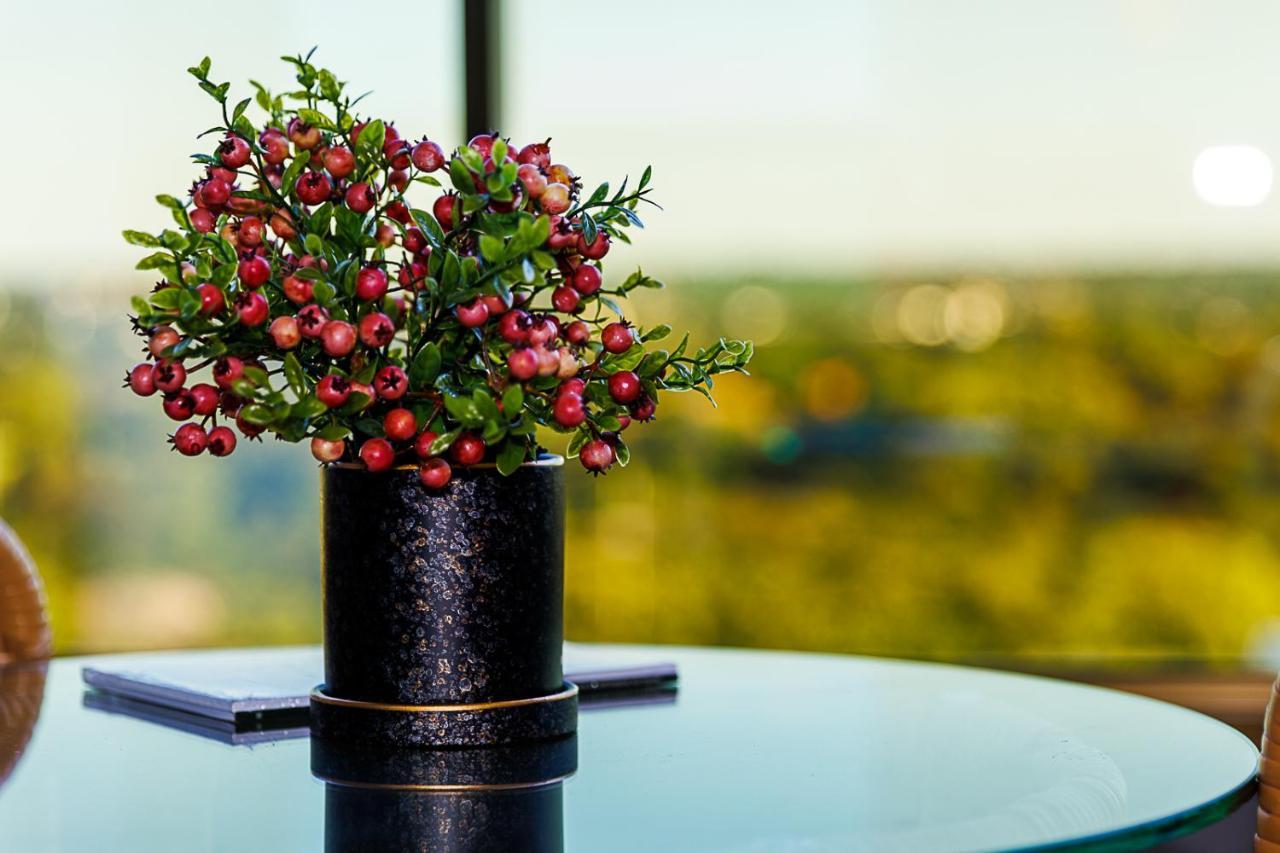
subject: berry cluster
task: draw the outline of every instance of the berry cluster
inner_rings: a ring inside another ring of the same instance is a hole
[[[393,124],[358,116],[344,84],[306,55],[291,58],[301,89],[278,97],[254,83],[266,125],[256,128],[246,117],[250,98],[228,108],[228,84],[210,81],[208,58],[189,70],[223,111],[213,151],[193,156],[202,169],[186,200],[159,195],[179,227],[156,234],[126,230],[126,241],[155,250],[137,265],[164,275],[150,295],[133,299],[135,329],[146,339],[148,359],[130,370],[125,384],[140,396],[162,395],[164,413],[182,423],[170,440],[182,455],[229,455],[238,442],[228,420],[248,439],[270,430],[283,441],[308,441],[320,462],[359,461],[372,472],[412,462],[425,485],[439,489],[449,483],[453,468],[492,461],[504,475],[537,456],[539,427],[571,433],[567,454],[597,474],[630,459],[622,433],[633,420],[653,420],[661,392],[695,390],[709,397],[714,374],[746,371],[752,344],[724,339],[691,353],[687,336],[671,351],[648,346],[668,336],[671,327],[637,328],[623,319],[617,298],[660,283],[639,271],[606,287],[603,261],[630,226],[642,226],[637,210],[650,193],[648,168],[632,191],[603,184],[587,195],[569,167],[553,162],[549,140],[516,147],[495,133],[479,135],[449,154],[434,140],[403,138]],[[451,185],[425,211],[409,197],[413,186],[442,187],[441,177]],[[212,383],[187,380],[208,367]]]

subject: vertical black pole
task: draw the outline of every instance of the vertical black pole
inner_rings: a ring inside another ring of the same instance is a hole
[[[462,0],[464,17],[464,58],[463,62],[465,109],[465,129],[468,138],[480,133],[497,130],[500,117],[501,74],[500,15],[500,0]]]

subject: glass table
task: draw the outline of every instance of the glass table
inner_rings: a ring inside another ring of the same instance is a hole
[[[237,746],[87,705],[79,673],[86,659],[57,659],[47,669],[0,675],[0,811],[0,849],[28,851],[282,851],[416,849],[487,849],[499,835],[482,831],[459,844],[462,831],[500,825],[529,850],[610,851],[698,850],[935,851],[1054,849],[1136,849],[1190,832],[1224,816],[1252,794],[1258,752],[1242,734],[1203,715],[1141,697],[1053,680],[961,667],[854,657],[660,647],[649,650],[655,660],[674,660],[680,668],[679,693],[641,697],[636,702],[584,707],[570,760],[546,778],[425,789],[379,784],[372,778],[321,780],[327,766],[306,736]]]

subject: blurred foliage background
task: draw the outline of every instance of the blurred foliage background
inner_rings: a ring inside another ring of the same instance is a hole
[[[656,424],[632,427],[633,465],[597,480],[569,471],[568,632],[574,639],[747,645],[967,659],[1040,655],[1154,659],[1235,657],[1268,647],[1280,604],[1280,205],[1272,195],[1280,118],[1267,96],[1280,85],[1280,5],[1262,0],[1015,2],[1011,0],[795,0],[789,4],[639,3],[532,0],[502,4],[501,128],[519,142],[552,137],[556,158],[594,182],[652,165],[662,210],[635,245],[609,255],[609,276],[639,264],[671,285],[629,308],[633,320],[756,339],[754,377],[721,382],[718,412],[697,397],[664,404]],[[462,142],[462,3],[446,0],[396,7],[395,31],[414,34],[413,54],[351,37],[349,3],[224,0],[218,14],[253,27],[212,27],[189,5],[138,0],[125,13],[83,0],[14,6],[0,31],[0,75],[12,80],[6,108],[29,130],[0,134],[6,204],[0,206],[0,512],[30,545],[47,580],[58,651],[316,641],[319,636],[317,473],[305,447],[243,444],[229,460],[177,458],[163,441],[173,424],[118,386],[139,352],[124,317],[128,295],[150,287],[118,232],[165,222],[152,196],[189,186],[194,135],[212,123],[209,101],[182,70],[206,54],[243,97],[250,77],[283,92],[291,78],[274,57],[310,48],[408,135]]]
[[[568,632],[575,639],[784,647],[949,658],[1014,654],[1233,657],[1257,646],[1280,610],[1274,591],[1280,583],[1280,307],[1270,297],[1274,273],[1226,275],[1018,278],[965,277],[883,281],[679,280],[631,306],[637,320],[670,316],[702,337],[718,332],[755,338],[759,351],[752,379],[730,378],[717,385],[718,412],[693,395],[663,408],[656,424],[632,426],[632,466],[596,480],[569,469]],[[171,426],[155,406],[141,404],[118,386],[138,347],[120,313],[125,291],[0,298],[0,511],[29,543],[47,579],[60,652],[185,645],[309,642],[319,638],[316,470],[304,447],[244,444],[230,460],[177,458],[162,441]]]

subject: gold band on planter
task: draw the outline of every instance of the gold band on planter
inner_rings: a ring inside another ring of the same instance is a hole
[[[376,783],[343,780],[316,774],[315,778],[327,783],[344,787],[371,790],[450,794],[457,793],[494,792],[537,789],[561,783],[570,778],[574,774],[570,773],[549,779],[526,782],[486,784],[410,784]]]
[[[577,684],[566,682],[566,688],[556,693],[537,697],[464,704],[438,705],[412,705],[375,702],[334,697],[324,693],[320,687],[313,689],[310,699],[321,703],[348,708],[365,710],[410,713],[453,713],[499,709],[557,702],[575,698],[579,691]]]

